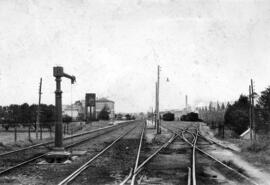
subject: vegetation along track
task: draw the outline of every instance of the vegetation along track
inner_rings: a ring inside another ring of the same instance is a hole
[[[38,144],[37,144],[16,150],[12,151],[10,151],[0,154],[1,166],[0,176],[7,173],[22,166],[37,160],[40,159],[45,156],[51,147],[53,145],[54,141],[50,141]],[[124,123],[116,125],[93,130],[81,133],[64,138],[64,140],[65,148],[68,149],[72,147],[76,146],[93,138],[99,136],[103,134],[106,134],[116,129],[123,127],[132,122],[127,122],[129,123]]]
[[[129,174],[133,167],[135,168],[138,164],[137,162],[138,156],[140,152],[140,148],[145,128],[145,124],[141,123],[118,136],[117,138],[105,147],[98,152],[93,155],[85,162],[78,168],[70,174],[63,180],[58,185],[71,184],[113,184],[118,183]],[[86,149],[88,148],[86,145]]]
[[[194,170],[192,168],[192,183],[203,184],[211,185],[212,184],[221,184],[225,182],[220,182],[216,179],[209,175],[204,172],[206,167],[211,167],[223,174],[227,179],[227,184],[229,184],[228,181],[238,184],[253,185],[257,185],[257,183],[250,178],[244,174],[237,168],[235,166],[233,167],[225,162],[221,161],[201,148],[206,148],[206,142],[205,144],[206,139],[200,136],[198,129],[192,128],[192,132],[188,129],[180,129],[164,127],[173,133],[177,134],[181,138],[193,148],[192,166]],[[195,151],[199,151],[199,153],[195,153]],[[197,137],[197,143],[195,141]],[[219,147],[223,147],[220,144]]]

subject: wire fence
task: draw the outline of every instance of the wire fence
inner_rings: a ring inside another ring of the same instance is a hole
[[[55,122],[48,122],[46,123],[42,123],[38,125],[35,123],[0,123],[0,142],[3,144],[21,141],[26,141],[41,140],[49,138],[54,138],[55,126],[54,128]],[[65,135],[71,135],[83,129],[84,123],[85,122],[72,122],[68,123],[63,123],[62,127],[64,136]]]

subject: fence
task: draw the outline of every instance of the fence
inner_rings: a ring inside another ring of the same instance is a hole
[[[36,123],[0,123],[0,130],[1,134],[0,137],[0,141],[4,144],[13,142],[24,141],[28,140],[28,141],[32,142],[34,140],[38,140],[36,139],[42,140],[46,138],[53,138],[54,136],[55,127],[54,126],[55,122],[49,122],[45,123],[41,123],[40,125],[36,125]],[[84,125],[84,122],[71,122],[69,123],[63,123],[63,134],[66,135],[70,135],[75,133],[82,129]]]

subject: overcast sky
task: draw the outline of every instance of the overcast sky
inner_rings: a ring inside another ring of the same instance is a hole
[[[7,105],[13,103],[21,104],[25,102],[38,103],[38,93],[39,77],[43,78],[42,103],[54,104],[55,81],[53,75],[53,66],[59,65],[63,66],[65,72],[76,76],[77,82],[71,89],[70,80],[62,78],[63,104],[70,104],[71,100],[83,99],[86,93],[96,93],[98,97],[106,97],[115,101],[116,111],[132,112],[147,111],[154,105],[155,87],[157,65],[161,65],[160,109],[179,108],[184,108],[184,96],[188,93],[190,105],[203,104],[211,101],[229,101],[237,99],[241,93],[248,94],[248,85],[251,77],[255,82],[255,90],[260,92],[270,84],[270,0],[264,0],[134,0],[36,0],[0,0],[0,105]]]

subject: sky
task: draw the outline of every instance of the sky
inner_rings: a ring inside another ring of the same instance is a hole
[[[0,105],[19,104],[26,102],[30,104],[38,102],[39,79],[43,78],[42,91],[42,103],[54,104],[55,98],[55,80],[53,76],[53,66],[63,66],[65,73],[76,76],[77,80],[75,84],[71,86],[70,79],[62,78],[63,104],[69,104],[74,101],[84,99],[86,93],[96,93],[98,97],[107,97],[115,102],[115,108],[117,112],[141,112],[148,111],[154,106],[155,94],[155,83],[157,79],[157,65],[161,65],[160,80],[160,109],[180,109],[184,107],[186,93],[189,98],[189,104],[193,106],[208,104],[209,101],[234,101],[242,94],[248,94],[248,87],[251,77],[255,82],[255,91],[260,92],[270,85],[270,1],[266,0],[100,0],[29,0],[25,1],[17,0],[0,0]]]

